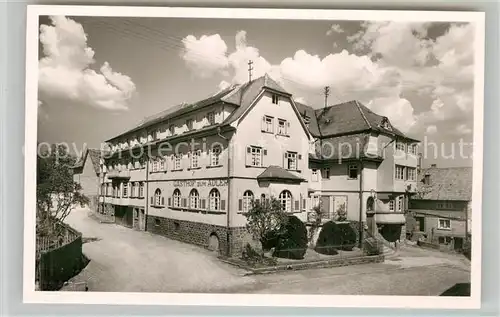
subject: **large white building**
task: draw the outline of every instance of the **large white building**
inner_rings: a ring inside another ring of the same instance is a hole
[[[145,120],[138,126],[107,141],[112,154],[105,159],[100,201],[101,212],[114,213],[116,221],[128,226],[215,249],[229,255],[239,255],[247,239],[244,212],[248,210],[251,200],[274,196],[280,200],[285,211],[306,222],[311,207],[321,201],[325,210],[325,218],[332,218],[344,210],[348,219],[361,224],[372,221],[382,224],[390,224],[400,228],[404,223],[403,212],[406,208],[407,196],[415,185],[417,160],[415,142],[391,125],[388,119],[372,112],[357,101],[317,110],[294,101],[291,95],[266,75],[245,84],[232,86],[207,99],[191,104],[178,105]],[[345,143],[361,149],[347,155],[327,152]],[[369,198],[375,195],[388,206],[386,210],[370,210]]]

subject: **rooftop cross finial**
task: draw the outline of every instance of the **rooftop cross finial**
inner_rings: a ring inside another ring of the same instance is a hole
[[[252,79],[252,72],[253,68],[252,64],[253,66],[253,62],[254,61],[250,60],[248,62],[249,69],[248,67],[249,77],[249,83]]]
[[[326,108],[328,104],[328,97],[330,93],[330,88],[329,86],[325,86],[324,88],[325,102],[325,106],[324,104],[325,108]]]

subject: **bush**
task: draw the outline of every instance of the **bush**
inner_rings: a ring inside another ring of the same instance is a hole
[[[308,241],[308,236],[307,229],[305,225],[301,220],[294,216],[289,216],[283,232],[284,233],[279,234],[276,241],[275,249],[273,255],[274,256],[282,258],[297,259],[303,259],[307,249]]]
[[[337,249],[340,247],[339,238],[341,235],[341,231],[338,225],[334,221],[329,221],[324,224],[317,240],[315,249],[318,253],[330,255],[334,255],[338,254]]]
[[[365,239],[363,245],[363,251],[366,255],[370,256],[375,255],[379,255],[383,253],[383,245],[381,242],[374,238],[370,237],[370,238]]]
[[[337,225],[339,226],[340,232],[340,241],[341,249],[343,250],[350,251],[356,246],[357,236],[356,232],[348,222],[344,223],[338,223]]]
[[[257,251],[248,243],[245,246],[241,257],[248,265],[253,266],[257,266],[262,265],[266,266],[271,265],[276,265],[276,263],[275,259],[265,257]]]
[[[278,239],[279,233],[277,230],[274,230],[267,232],[261,242],[262,246],[262,248],[264,251],[268,251],[271,249],[276,247]]]
[[[381,229],[380,233],[384,238],[386,240],[389,242],[395,242],[399,240],[400,240],[401,233],[402,229],[402,226],[398,224],[385,224]]]

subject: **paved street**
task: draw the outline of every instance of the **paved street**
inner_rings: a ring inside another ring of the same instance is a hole
[[[265,275],[243,276],[244,271],[218,261],[214,255],[202,248],[179,242],[145,232],[139,232],[113,224],[102,224],[88,217],[88,210],[75,210],[67,219],[68,223],[83,233],[84,238],[97,238],[97,241],[84,243],[83,252],[91,261],[83,271],[72,280],[76,282],[88,282],[89,291],[180,292],[256,293],[323,294],[402,295],[438,295],[458,283],[468,283],[470,279],[469,267],[464,257],[410,247],[401,251],[398,257],[379,264],[369,264],[335,268],[304,270]]]

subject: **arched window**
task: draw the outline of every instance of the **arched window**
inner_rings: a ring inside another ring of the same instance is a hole
[[[199,202],[199,194],[197,190],[196,189],[192,189],[189,195],[190,201],[190,208],[194,209],[198,209],[200,207]]]
[[[180,207],[181,201],[181,193],[179,189],[175,189],[173,193],[173,207]]]
[[[291,212],[292,210],[292,197],[291,193],[287,190],[285,190],[281,192],[279,196],[279,200],[281,204],[282,208],[283,211],[287,212]]]
[[[156,206],[160,206],[161,204],[161,191],[160,189],[156,189],[154,195],[154,201]]]
[[[243,197],[243,203],[242,208],[243,212],[247,212],[250,210],[251,206],[251,201],[253,200],[254,196],[252,192],[253,191],[248,190],[244,192]]]
[[[373,197],[369,197],[367,201],[367,212],[373,212],[374,210],[374,199]]]
[[[220,192],[216,189],[215,188],[211,190],[209,194],[209,210],[214,210],[212,211],[220,210]]]

